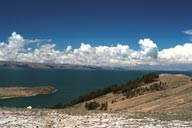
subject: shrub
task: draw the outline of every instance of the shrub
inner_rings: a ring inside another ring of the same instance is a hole
[[[59,103],[54,106],[50,108],[54,109],[58,109],[65,108],[68,107],[66,105],[62,103]]]
[[[88,103],[85,104],[85,108],[88,110],[95,110],[96,109],[101,105],[95,101]]]

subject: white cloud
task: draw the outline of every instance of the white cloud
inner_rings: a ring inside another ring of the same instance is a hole
[[[178,45],[173,48],[163,49],[165,50],[160,51],[158,56],[160,60],[164,62],[165,64],[169,63],[168,64],[172,63],[170,64],[192,64],[192,43],[186,43],[183,45]]]
[[[186,33],[185,34],[192,36],[192,30],[186,30],[182,32]],[[192,37],[189,37],[189,40],[192,41]]]
[[[69,44],[66,48],[65,52],[68,53],[70,53],[72,50],[72,46],[70,45]]]
[[[157,45],[152,40],[148,39],[141,39],[138,43],[140,47],[138,50],[131,49],[128,45],[117,44],[116,46],[92,46],[89,44],[82,43],[79,48],[73,49],[71,45],[68,45],[65,50],[62,51],[55,48],[56,44],[44,43],[40,45],[36,45],[36,48],[27,47],[25,46],[29,43],[41,42],[42,40],[37,39],[33,40],[29,40],[25,39],[20,35],[13,32],[9,39],[7,43],[3,42],[0,43],[0,60],[13,61],[31,62],[40,63],[56,63],[77,64],[86,65],[105,66],[128,67],[132,66],[149,65],[158,65],[163,66],[161,65],[184,64],[192,64],[192,43],[187,43],[183,45],[179,45],[172,48],[162,49],[164,50],[159,51]]]
[[[49,39],[25,39],[25,43],[30,43],[28,44],[33,43],[49,43],[53,40]]]
[[[155,59],[157,58],[158,50],[157,46],[152,40],[148,39],[143,39],[145,40],[140,40],[139,43],[141,49],[140,54],[141,52],[141,58],[149,57]]]
[[[25,43],[23,37],[21,37],[18,33],[17,35],[14,31],[10,37],[9,36],[8,43],[1,43],[0,48],[0,59],[3,60],[11,60],[15,61],[16,58],[15,58],[19,52],[23,52],[25,50],[24,47]]]
[[[192,30],[186,30],[182,32],[186,33],[184,34],[192,35]]]

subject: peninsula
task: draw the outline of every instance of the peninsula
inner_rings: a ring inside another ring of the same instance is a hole
[[[27,97],[34,96],[42,94],[48,94],[53,93],[57,90],[54,87],[50,86],[40,86],[38,87],[0,87],[0,99],[16,98],[19,97]]]

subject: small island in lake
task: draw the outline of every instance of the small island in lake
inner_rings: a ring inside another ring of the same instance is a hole
[[[39,87],[0,87],[0,99],[16,98],[19,97],[26,97],[35,96],[41,94],[48,94],[53,93],[57,90],[54,87],[50,86],[41,86]]]

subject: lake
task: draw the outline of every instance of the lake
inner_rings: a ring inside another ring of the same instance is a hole
[[[129,80],[131,80],[151,72],[160,73],[168,73],[192,75],[192,71],[146,71],[112,70],[91,70],[69,69],[38,69],[18,68],[0,68],[0,87],[19,86],[26,86],[26,87],[30,86],[34,87],[35,86],[54,86],[57,90],[57,92],[52,94],[34,96],[34,97],[17,98],[11,99],[0,100],[0,106],[6,106],[25,107],[29,106],[36,107],[49,107],[54,105],[58,103],[67,103],[81,95],[91,91],[105,87],[111,84],[120,84],[125,83]]]

